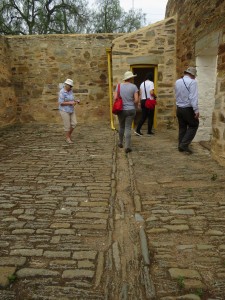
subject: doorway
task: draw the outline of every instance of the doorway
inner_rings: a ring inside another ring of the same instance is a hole
[[[156,80],[158,76],[157,75],[157,66],[148,64],[150,65],[131,65],[131,71],[138,76],[134,77],[134,83],[138,88],[139,89],[141,84],[144,80],[147,74],[151,73],[154,82],[154,86],[156,95],[157,95],[157,80]],[[138,122],[139,122],[141,115],[141,109],[140,111],[138,110],[135,117],[134,124],[133,126],[136,127]],[[155,109],[154,121],[153,128],[156,128],[157,122],[157,110]],[[143,127],[147,126],[147,122],[144,123]]]

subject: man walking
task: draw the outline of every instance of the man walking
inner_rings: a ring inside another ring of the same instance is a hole
[[[179,139],[178,149],[180,152],[184,152],[188,154],[193,154],[189,146],[196,134],[199,124],[199,120],[198,97],[198,90],[197,81],[195,80],[196,74],[197,76],[196,68],[190,66],[184,73],[183,78],[178,79],[175,84],[175,89],[177,110],[176,114],[178,119],[179,127],[179,132],[178,141]]]

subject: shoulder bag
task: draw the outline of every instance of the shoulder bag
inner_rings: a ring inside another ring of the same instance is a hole
[[[144,81],[145,96],[146,97],[145,104],[145,108],[153,110],[154,109],[156,104],[156,100],[154,99],[147,98],[147,96],[145,83]]]
[[[123,109],[123,102],[122,98],[120,94],[120,84],[118,84],[117,95],[117,97],[114,103],[113,102],[112,112],[113,114],[118,115],[118,113],[122,111]]]
[[[184,84],[189,93],[190,93],[190,91],[187,86],[183,78],[182,79]]]

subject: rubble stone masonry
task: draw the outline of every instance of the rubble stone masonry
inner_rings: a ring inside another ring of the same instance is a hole
[[[156,67],[158,76],[156,77],[155,88],[158,96],[156,109],[157,117],[157,128],[168,127],[172,124],[174,124],[175,118],[175,109],[174,84],[176,77],[176,27],[177,29],[176,17],[172,17],[140,29],[132,33],[117,38],[113,41],[112,54],[113,81],[115,86],[119,81],[120,83],[124,73],[125,72],[130,69],[130,66],[145,65],[150,65]]]
[[[5,120],[5,124],[12,122],[16,115],[15,108],[16,110],[15,101],[17,101],[17,107],[19,111],[18,121],[23,123],[26,122],[41,122],[46,123],[62,122],[57,109],[58,105],[58,97],[59,85],[65,81],[65,79],[70,78],[74,81],[74,89],[75,97],[80,99],[81,103],[76,109],[79,115],[78,120],[79,123],[88,122],[109,118],[108,75],[108,70],[106,48],[110,46],[113,39],[119,35],[109,34],[98,34],[96,35],[48,35],[26,36],[9,36],[5,39],[1,39],[1,69],[3,69],[3,75],[1,75],[1,92],[8,103],[1,102],[1,109],[0,114],[2,118],[4,112],[9,114]],[[9,113],[5,106],[11,105]],[[15,96],[13,93],[13,86],[15,90]]]
[[[225,166],[225,22],[225,0],[190,0],[186,1],[176,0],[168,0],[166,12],[166,19],[128,34],[53,35],[17,36],[0,37],[0,127],[20,122],[56,123],[61,122],[57,107],[59,84],[64,82],[67,77],[74,80],[74,95],[81,100],[81,104],[76,106],[77,115],[79,123],[92,123],[96,121],[110,121],[109,88],[108,66],[109,60],[109,52],[111,51],[111,65],[113,89],[122,79],[124,72],[137,66],[150,65],[155,68],[157,77],[155,86],[158,94],[158,104],[156,110],[157,129],[163,127],[170,128],[176,125],[174,86],[175,80],[181,76],[185,68],[190,65],[197,65],[199,58],[212,55],[215,62],[215,82],[210,87],[210,97],[205,96],[206,100],[201,106],[201,110],[210,112],[204,117],[210,119],[212,114],[212,122],[207,122],[208,130],[212,127],[211,149],[213,157]],[[206,81],[205,86],[207,87],[207,76],[202,65],[201,73]],[[213,92],[216,96],[211,100]]]
[[[1,56],[3,68],[4,61],[8,61],[7,67],[8,73],[8,84],[12,85],[11,91],[15,90],[15,100],[17,104],[11,112],[17,109],[18,113],[14,112],[17,121],[22,123],[33,122],[52,123],[61,121],[58,111],[57,95],[59,90],[59,84],[64,82],[66,78],[74,79],[74,95],[81,100],[81,104],[76,106],[78,123],[110,120],[108,64],[108,56],[106,50],[112,49],[112,72],[114,88],[117,82],[121,80],[125,71],[129,70],[131,66],[143,64],[154,65],[157,69],[157,90],[158,94],[157,117],[158,125],[165,126],[174,122],[175,118],[173,87],[175,78],[176,48],[176,18],[172,18],[150,25],[130,34],[102,34],[80,35],[47,35],[25,36],[7,36],[2,42],[2,51],[7,48]],[[9,59],[3,59],[7,52]]]
[[[0,127],[3,127],[16,122],[17,118],[17,100],[15,96],[14,87],[12,83],[12,76],[10,68],[10,60],[11,62],[9,46],[6,39],[5,38],[0,36]]]
[[[214,101],[214,107],[212,115],[212,130],[211,151],[214,158],[223,165],[225,165],[225,21],[225,0],[190,0],[186,1],[174,0],[169,0],[167,6],[166,13],[166,17],[177,15],[177,76],[179,77],[188,65],[196,65],[196,57],[199,55],[208,56],[212,55],[217,56],[215,96],[214,99],[207,99],[207,93],[205,98],[206,104],[205,109],[207,109],[207,101]],[[205,85],[210,84],[206,82]]]

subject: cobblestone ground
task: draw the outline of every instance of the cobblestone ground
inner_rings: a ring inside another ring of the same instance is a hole
[[[117,132],[110,129],[108,124],[96,124],[92,126],[78,125],[74,133],[74,145],[65,144],[61,125],[40,125],[30,124],[0,131],[0,296],[1,300],[60,299],[157,299],[164,300],[189,299],[193,300],[206,299],[221,300],[225,298],[225,169],[211,159],[209,151],[195,142],[193,146],[194,154],[190,156],[177,152],[176,131],[156,132],[155,136],[132,136],[133,152],[126,155],[123,149],[117,148]]]

